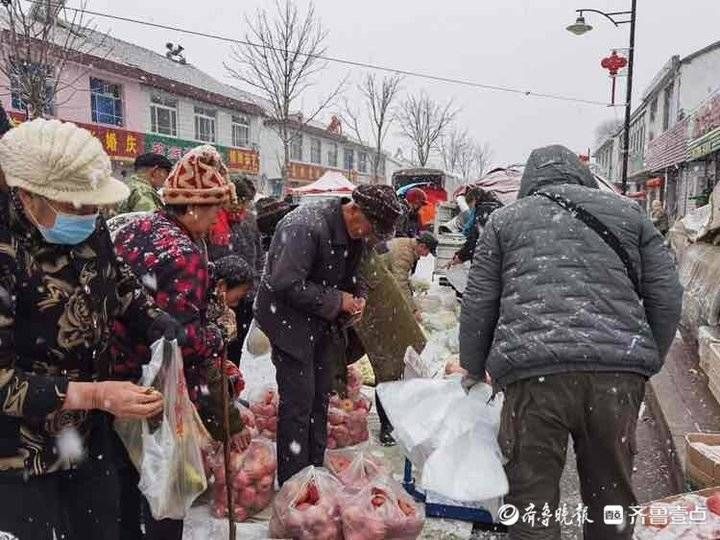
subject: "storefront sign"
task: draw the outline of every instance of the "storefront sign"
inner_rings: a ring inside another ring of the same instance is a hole
[[[145,151],[166,156],[171,161],[176,161],[191,149],[203,143],[153,134],[145,134]],[[234,172],[244,172],[250,174],[258,174],[260,169],[259,164],[259,155],[257,151],[226,147],[218,145],[212,145],[218,150],[229,169]]]
[[[291,162],[289,169],[289,178],[291,181],[304,182],[313,182],[319,179],[323,174],[329,170],[337,170],[346,176],[350,181],[355,182],[357,179],[357,171],[345,171],[337,169],[330,169],[322,166],[293,162]]]
[[[77,125],[86,129],[99,139],[108,155],[112,158],[119,159],[133,160],[144,152],[144,134],[113,128],[108,128],[95,125],[78,123]]]
[[[133,132],[117,128],[74,122],[76,125],[89,131],[97,138],[98,138],[107,154],[114,159],[133,160],[139,155],[145,152],[145,135],[141,133]],[[9,115],[13,125],[17,126],[26,120],[24,115],[10,111]]]
[[[690,143],[689,153],[691,159],[698,159],[718,150],[720,150],[720,127],[719,127]]]

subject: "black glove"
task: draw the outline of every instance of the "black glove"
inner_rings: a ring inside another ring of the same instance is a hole
[[[184,327],[175,318],[168,314],[163,312],[151,323],[148,332],[148,339],[151,344],[162,338],[168,341],[177,340],[179,346],[184,346],[187,342],[187,336]]]

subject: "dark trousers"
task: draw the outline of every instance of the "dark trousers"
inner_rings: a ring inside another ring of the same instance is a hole
[[[299,359],[273,346],[272,353],[272,360],[275,366],[279,395],[278,430],[277,436],[278,480],[281,485],[295,474],[310,465],[322,466],[324,460],[327,438],[327,413],[334,372],[334,366],[339,354],[339,344],[328,336],[318,340],[312,357]]]
[[[237,365],[239,365],[242,353],[243,345],[250,328],[251,323],[253,319],[253,299],[246,299],[239,304],[234,310],[236,316],[237,328],[237,336],[228,343],[227,350],[228,359]]]
[[[633,457],[636,452],[635,433],[639,408],[644,396],[646,378],[630,373],[586,373],[578,372],[521,380],[506,387],[498,442],[508,462],[505,467],[511,489],[504,502],[517,506],[521,516],[532,503],[537,512],[534,526],[521,520],[510,528],[509,539],[514,540],[560,539],[560,525],[554,517],[559,504],[559,484],[566,460],[568,435],[573,437],[583,502],[588,508],[588,517],[593,523],[584,523],[584,539],[589,540],[632,539],[633,527],[628,523],[623,527],[603,524],[603,509],[605,505],[622,505],[627,519],[629,506],[637,504],[631,481]],[[553,515],[546,527],[539,520],[545,504]],[[573,522],[575,508],[568,508],[566,522]]]
[[[385,431],[390,433],[393,429],[392,424],[391,424],[376,390],[375,395],[375,403],[380,423],[381,432]]]
[[[0,531],[11,534],[21,540],[51,540],[55,539],[74,540],[118,540],[120,536],[120,486],[106,427],[102,427],[92,435],[88,446],[86,460],[73,470],[50,473],[25,480],[21,477],[0,476]]]
[[[117,444],[121,447],[118,451],[119,458],[117,467],[121,486],[121,540],[181,540],[183,535],[183,521],[169,519],[157,520],[153,518],[148,503],[138,488],[139,474],[131,461],[120,440],[116,438]],[[142,522],[145,533],[142,533],[141,524]]]

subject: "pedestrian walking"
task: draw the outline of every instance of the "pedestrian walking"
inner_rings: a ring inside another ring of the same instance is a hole
[[[163,155],[152,153],[147,153],[136,157],[134,164],[134,173],[127,182],[131,192],[126,200],[119,205],[117,213],[146,212],[154,212],[162,207],[162,200],[158,191],[163,185],[172,167],[172,163]]]
[[[423,227],[420,215],[420,210],[429,202],[426,194],[421,188],[411,188],[406,193],[404,198],[399,200],[402,206],[402,214],[396,229],[396,236],[414,238],[419,234]]]
[[[604,525],[602,512],[605,505],[635,506],[631,480],[637,418],[647,379],[659,371],[673,339],[680,316],[682,290],[674,263],[660,236],[635,202],[597,189],[595,178],[574,153],[559,145],[534,150],[526,165],[517,202],[491,214],[478,244],[462,305],[460,328],[460,360],[469,375],[463,384],[467,387],[489,374],[494,385],[505,392],[498,442],[505,456],[510,491],[505,501],[523,511],[531,505],[554,512],[559,502],[559,482],[565,464],[568,436],[573,438],[583,501],[589,511],[583,537],[589,540],[631,539],[633,532],[627,517],[623,526]],[[548,526],[520,521],[510,528],[510,539],[559,539],[561,525],[552,519]]]
[[[5,189],[0,192],[0,403],[0,531],[21,539],[116,539],[120,537],[120,482],[113,462],[120,445],[111,426],[113,417],[129,419],[147,418],[162,412],[163,395],[128,382],[109,380],[111,368],[110,345],[113,321],[120,317],[130,322],[129,330],[136,342],[150,342],[164,335],[175,339],[180,325],[157,308],[127,266],[116,258],[106,225],[99,213],[100,207],[118,203],[128,195],[127,186],[111,177],[111,164],[99,141],[88,131],[71,124],[37,118],[9,131],[0,141],[0,161]]]
[[[258,325],[270,340],[280,397],[277,440],[278,478],[281,484],[309,464],[322,466],[327,438],[327,408],[336,364],[341,357],[344,366],[346,346],[340,330],[362,316],[365,304],[366,290],[357,274],[365,246],[364,240],[372,236],[386,237],[392,234],[401,210],[397,197],[390,186],[364,185],[354,190],[351,200],[341,199],[321,203],[302,205],[285,217],[278,225],[271,245],[256,301],[255,314]]]
[[[657,199],[652,201],[651,221],[661,235],[665,236],[670,228],[668,215],[663,206],[663,203]]]
[[[227,178],[227,169],[213,146],[204,145],[194,148],[177,162],[163,186],[164,208],[158,212],[132,220],[117,231],[114,241],[117,254],[132,270],[153,296],[158,305],[177,319],[183,327],[186,338],[182,351],[188,390],[191,400],[198,406],[205,387],[212,393],[220,390],[220,378],[215,376],[223,363],[225,348],[223,332],[216,321],[209,321],[207,313],[211,291],[209,266],[204,239],[215,224],[220,209],[231,202],[232,189]],[[116,355],[115,376],[137,381],[141,373],[141,366],[150,359],[149,349],[130,340],[127,324],[119,323],[116,327]],[[154,520],[147,511],[145,517],[146,535],[151,539],[181,538],[183,523],[177,520]],[[136,471],[129,469],[126,478],[126,498],[139,507],[141,499],[137,487]],[[222,412],[199,406],[198,411],[203,419],[222,418]],[[222,399],[209,399],[208,403],[219,405]],[[243,426],[237,418],[233,425]],[[235,417],[239,413],[233,408],[231,412]]]

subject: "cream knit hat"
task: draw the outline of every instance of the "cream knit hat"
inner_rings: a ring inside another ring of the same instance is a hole
[[[124,183],[113,178],[110,160],[99,141],[90,132],[75,125],[54,120],[35,119],[10,130],[0,141],[0,164],[8,186],[21,188],[54,201],[84,205],[113,205],[128,198],[129,190]]]

